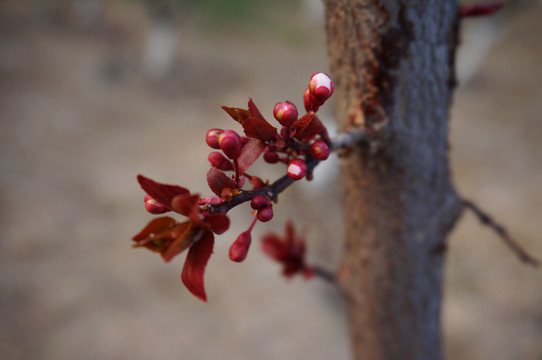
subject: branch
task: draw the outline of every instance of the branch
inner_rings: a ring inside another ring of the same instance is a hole
[[[236,206],[251,200],[256,196],[263,195],[268,196],[270,199],[275,200],[279,194],[296,181],[292,179],[287,175],[285,175],[271,184],[258,190],[244,191],[232,198],[232,200],[222,204],[210,207],[210,213],[226,213]],[[331,150],[336,151],[347,147],[355,143],[358,143],[366,140],[366,135],[364,131],[360,129],[356,129],[354,130],[350,130],[340,134],[331,139]],[[312,173],[314,169],[321,161],[308,157],[306,164],[308,174]]]
[[[336,284],[336,275],[333,273],[320,267],[321,266],[311,266],[312,272],[313,270],[313,275],[318,277],[327,282],[332,284]]]
[[[343,149],[355,143],[358,143],[367,140],[366,132],[360,128],[354,128],[356,129],[351,129],[337,135],[331,139],[331,147],[332,151],[336,151],[340,149]]]
[[[481,209],[474,203],[468,200],[463,199],[463,203],[465,207],[472,211],[478,218],[481,223],[491,228],[519,258],[524,263],[531,266],[538,267],[539,261],[535,258],[528,254],[519,244],[519,243],[512,239],[505,228],[490,217],[486,212]]]

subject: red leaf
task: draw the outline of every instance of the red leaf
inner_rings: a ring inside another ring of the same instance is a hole
[[[211,168],[207,174],[207,181],[210,188],[216,195],[221,196],[223,189],[231,189],[235,187],[232,179],[228,177],[225,173],[215,168]]]
[[[183,251],[191,246],[197,238],[200,233],[198,230],[194,231],[194,226],[192,222],[188,221],[177,225],[175,231],[176,237],[161,254],[162,258],[167,262],[171,261],[174,257]],[[199,230],[201,231],[201,227]]]
[[[205,214],[205,221],[209,227],[210,227],[213,232],[220,235],[221,234],[228,230],[230,223],[230,221],[226,214],[218,213],[216,214]]]
[[[311,111],[307,113],[307,114],[295,121],[291,127],[292,129],[296,129],[298,134],[303,132],[305,129],[311,122],[315,117],[315,112]]]
[[[168,208],[168,209],[173,210],[171,206],[171,202],[174,197],[178,195],[188,194],[189,190],[185,188],[175,185],[164,184],[156,182],[142,175],[138,175],[137,179],[141,187],[144,191],[158,202],[162,204]]]
[[[267,122],[251,98],[249,98],[248,107],[248,111],[251,117],[254,117]]]
[[[275,139],[277,133],[277,129],[267,122],[266,120],[251,116],[242,123],[245,134],[249,137],[259,139],[263,141],[269,141]]]
[[[266,145],[261,141],[257,139],[250,139],[248,143],[244,145],[244,146],[238,159],[239,170],[240,174],[243,174],[258,158],[262,153],[265,149]]]
[[[139,233],[135,235],[132,239],[137,242],[145,239],[151,234],[159,233],[164,231],[176,223],[176,220],[170,217],[159,217],[161,218],[156,218],[150,221]]]
[[[465,17],[484,16],[491,15],[501,9],[505,4],[501,2],[495,2],[493,3],[484,3],[468,5],[461,5],[460,10],[459,17]]]
[[[179,195],[174,197],[171,203],[172,209],[180,214],[188,217],[195,222],[199,222],[199,200],[200,198],[198,194],[192,195],[188,194]]]
[[[207,299],[204,287],[204,272],[208,261],[212,253],[214,242],[214,234],[210,231],[205,231],[201,240],[198,241],[190,247],[182,272],[181,277],[183,283],[194,296],[195,296],[206,303]]]
[[[232,118],[242,124],[250,115],[248,110],[237,108],[222,106],[221,108],[227,112]]]
[[[316,117],[311,121],[310,121],[303,131],[298,131],[295,136],[298,139],[304,142],[306,142],[310,140],[316,136],[316,135],[321,134],[327,131],[325,127],[320,120]]]

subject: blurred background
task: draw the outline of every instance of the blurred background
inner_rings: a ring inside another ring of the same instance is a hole
[[[206,272],[207,305],[195,299],[182,285],[179,278],[184,255],[165,265],[159,257],[141,249],[131,249],[131,238],[153,217],[143,210],[143,193],[134,179],[138,173],[208,195],[205,177],[208,167],[204,132],[212,127],[241,129],[220,109],[220,105],[244,107],[250,95],[268,118],[276,101],[291,100],[302,107],[302,93],[312,72],[328,71],[320,0],[277,1],[249,0],[160,1],[114,0],[5,0],[0,3],[0,195],[0,353],[3,359],[350,359],[350,351],[343,306],[336,290],[324,282],[281,278],[279,266],[261,254],[257,240],[244,264],[228,261],[228,246],[251,221],[246,206],[232,211],[233,229],[218,238]],[[542,1],[512,1],[495,17],[464,20],[458,65],[459,81],[452,112],[450,145],[454,181],[461,194],[476,201],[507,226],[516,239],[540,259],[542,255],[542,48]],[[449,239],[444,308],[445,349],[448,359],[542,359],[542,271],[523,266],[495,235],[466,212]],[[268,231],[283,232],[284,221],[290,217],[309,234],[309,259],[331,270],[337,267],[342,249],[342,226],[336,157],[317,168],[314,183],[294,185],[275,207],[276,217],[269,223],[256,225],[255,239]],[[333,131],[333,103],[325,105],[320,114]],[[282,171],[265,173],[274,180]]]

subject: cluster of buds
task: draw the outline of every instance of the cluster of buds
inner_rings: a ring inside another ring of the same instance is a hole
[[[134,236],[135,245],[159,252],[167,262],[185,249],[189,249],[181,277],[184,284],[194,295],[205,301],[206,296],[203,284],[203,275],[206,264],[211,255],[214,242],[214,234],[221,234],[229,228],[229,219],[226,214],[231,208],[249,201],[254,218],[247,230],[240,234],[230,247],[229,256],[232,261],[241,262],[246,258],[252,241],[251,232],[257,222],[269,222],[273,217],[273,203],[277,201],[278,194],[294,181],[312,178],[312,171],[318,162],[328,159],[330,152],[330,140],[326,129],[316,115],[318,110],[332,95],[334,89],[330,77],[323,73],[313,74],[304,95],[305,114],[300,116],[295,105],[289,101],[279,102],[274,106],[273,115],[280,125],[280,130],[267,121],[250,98],[247,109],[221,107],[243,127],[244,136],[233,130],[213,128],[207,131],[205,139],[207,145],[213,149],[208,158],[211,168],[207,174],[207,183],[215,196],[202,197],[178,186],[159,183],[140,175],[138,181],[146,194],[144,200],[146,210],[154,215],[172,211],[188,217],[186,221],[180,223],[169,217],[163,217],[152,220],[138,235]],[[304,268],[304,252],[297,246],[283,245],[276,239],[268,243],[267,249],[275,249],[273,257],[278,261],[289,262],[295,258],[297,272]],[[286,166],[286,175],[273,183],[247,172],[261,155],[268,164],[282,164]],[[280,247],[280,256],[276,255]]]

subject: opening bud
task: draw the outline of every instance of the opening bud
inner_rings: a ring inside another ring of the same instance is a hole
[[[216,151],[209,153],[208,159],[209,163],[214,167],[220,170],[227,171],[229,171],[234,170],[233,165],[230,160],[229,160],[221,153]]]
[[[235,131],[231,130],[225,130],[219,135],[218,140],[220,148],[228,158],[233,159],[237,159],[240,155],[242,146],[241,145],[241,139],[239,135]]]
[[[166,206],[160,203],[153,198],[147,194],[144,197],[145,208],[149,213],[157,215],[158,214],[162,214],[170,211]]]
[[[299,180],[303,178],[307,173],[307,167],[305,161],[302,159],[298,158],[290,161],[290,162],[287,169],[287,175],[294,180]]]
[[[206,143],[212,148],[216,149],[220,149],[218,137],[219,137],[223,130],[215,128],[208,130],[206,134]]]
[[[326,100],[333,94],[334,90],[334,86],[330,78],[327,74],[323,73],[317,73],[312,75],[309,84],[310,95],[314,98],[315,103],[319,106],[323,105]]]
[[[323,140],[319,139],[312,143],[309,149],[310,155],[314,158],[318,160],[325,160],[329,157],[330,151],[330,150],[327,144]]]
[[[289,101],[283,102],[277,102],[273,110],[273,114],[280,124],[286,127],[290,127],[298,118],[298,113],[297,109],[293,103]]]
[[[270,221],[273,217],[273,210],[271,205],[263,207],[259,210],[258,211],[257,216],[258,220],[262,222],[266,222]]]
[[[242,262],[246,258],[251,242],[251,236],[250,231],[246,231],[241,233],[234,243],[231,246],[229,250],[229,256],[232,261],[238,262]]]
[[[251,205],[252,209],[257,210],[259,210],[267,206],[269,206],[272,204],[271,203],[268,197],[263,195],[258,195],[251,200]]]

